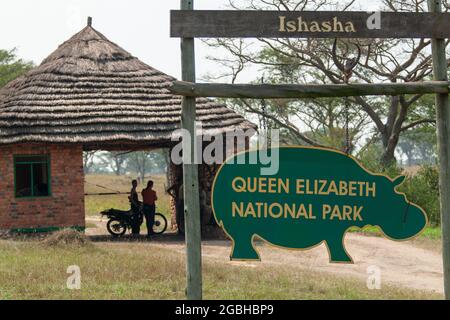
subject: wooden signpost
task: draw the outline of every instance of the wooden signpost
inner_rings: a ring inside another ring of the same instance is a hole
[[[287,98],[336,97],[371,95],[390,95],[435,93],[436,97],[438,141],[440,167],[440,193],[443,248],[444,282],[445,297],[450,300],[450,123],[448,70],[445,47],[446,38],[450,38],[450,14],[442,12],[442,0],[428,0],[429,13],[378,12],[318,12],[228,11],[194,11],[193,0],[181,0],[181,11],[171,11],[171,37],[181,37],[183,82],[175,82],[171,92],[184,96],[182,112],[182,126],[190,131],[191,137],[195,138],[195,97]],[[432,38],[434,81],[417,83],[397,84],[289,85],[241,85],[219,84],[195,84],[194,38],[198,37],[216,38],[221,37],[230,38],[234,37],[287,38]],[[200,218],[199,211],[198,175],[196,165],[183,164],[184,178],[187,261],[187,299],[202,299]]]
[[[438,138],[439,160],[440,172],[439,176],[440,190],[440,207],[441,215],[443,267],[444,275],[444,284],[445,298],[450,301],[450,153],[449,145],[450,141],[450,122],[449,97],[448,93],[436,94],[437,134]],[[448,81],[447,73],[448,69],[446,54],[446,40],[443,38],[434,38],[432,41],[432,55],[434,80]],[[429,11],[436,13],[442,12],[442,5],[441,0],[428,0]]]
[[[200,216],[199,193],[198,168],[193,159],[197,151],[193,150],[191,155],[191,161],[183,164],[183,184],[184,200],[186,255],[186,263],[187,283],[186,294],[188,299],[193,300],[198,300],[202,298],[202,278],[201,271],[202,267],[201,258],[201,237]],[[194,38],[184,38],[181,40],[182,78],[185,81],[195,82],[196,78],[195,71],[195,59]],[[188,143],[195,148],[196,130],[195,124],[196,112],[196,97],[184,97],[182,104],[182,117],[181,115],[182,128],[188,130],[192,140]],[[193,10],[194,5],[193,0],[181,0],[181,10]]]

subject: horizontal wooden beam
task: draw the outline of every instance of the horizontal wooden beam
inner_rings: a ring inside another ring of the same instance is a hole
[[[377,13],[365,12],[298,11],[285,12],[281,11],[251,11],[229,10],[224,11],[212,10],[203,10],[187,11],[180,10],[171,12],[171,36],[189,38],[441,38],[450,38],[450,13],[422,13],[400,12],[381,12]]]
[[[175,81],[170,90],[173,94],[192,97],[209,97],[232,98],[251,98],[260,99],[265,98],[269,99],[273,98],[309,98],[332,97],[361,96],[392,96],[404,94],[426,94],[437,93],[444,94],[449,93],[450,83],[445,81],[434,81],[410,83],[362,84],[343,84],[317,85],[313,84],[309,85],[280,85],[260,84],[256,85],[250,84],[205,84]]]
[[[88,196],[101,196],[118,195],[130,195],[130,192],[110,192],[106,193],[86,193],[83,195]]]

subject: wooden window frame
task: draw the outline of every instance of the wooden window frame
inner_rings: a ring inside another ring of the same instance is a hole
[[[13,159],[14,173],[14,197],[18,199],[28,199],[43,198],[47,198],[52,196],[51,179],[51,170],[50,165],[51,163],[49,154],[17,154],[19,155],[14,155]],[[17,196],[16,169],[16,164],[29,165],[31,168],[31,196]],[[47,164],[47,181],[48,195],[43,196],[35,195],[34,194],[33,182],[34,178],[33,171],[33,164]],[[32,161],[17,161],[17,159],[22,157],[46,157],[45,161],[38,161],[40,160]]]

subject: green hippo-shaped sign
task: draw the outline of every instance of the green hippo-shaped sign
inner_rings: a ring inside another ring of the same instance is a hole
[[[272,176],[261,176],[261,164],[237,164],[236,156],[226,161],[220,168],[214,181],[212,193],[212,207],[217,222],[231,238],[233,242],[231,260],[261,260],[253,242],[256,237],[276,246],[294,249],[308,249],[326,242],[330,256],[330,262],[353,263],[352,259],[347,252],[344,245],[344,236],[351,227],[379,226],[385,236],[393,240],[407,240],[419,234],[427,225],[426,213],[418,206],[409,202],[404,195],[396,190],[405,177],[399,177],[393,180],[383,175],[371,173],[365,169],[353,158],[343,153],[327,149],[300,147],[279,147],[279,172]],[[256,151],[249,151],[238,156],[251,158]]]

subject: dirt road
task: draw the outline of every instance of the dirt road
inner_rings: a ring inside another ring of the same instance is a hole
[[[262,262],[230,262],[229,257],[231,250],[231,242],[225,241],[205,241],[202,246],[202,253],[204,258],[235,264],[251,268],[256,268],[260,265],[266,266],[287,265],[293,268],[299,268],[325,272],[342,276],[357,278],[365,282],[368,276],[367,270],[370,265],[380,267],[382,283],[414,289],[426,290],[443,293],[443,271],[441,257],[438,252],[420,248],[409,242],[396,242],[383,238],[366,236],[358,234],[347,234],[345,240],[346,248],[352,257],[355,263],[351,265],[343,264],[330,264],[326,247],[322,245],[311,250],[303,251],[280,249],[264,244],[258,245],[258,250],[261,256]],[[161,242],[152,240],[151,245],[170,248],[184,254],[185,250],[183,242],[177,241]]]

